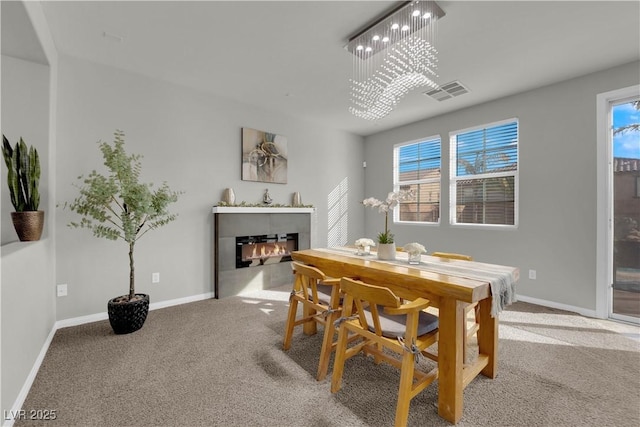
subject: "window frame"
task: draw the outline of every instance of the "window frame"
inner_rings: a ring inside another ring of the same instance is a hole
[[[520,123],[517,117],[511,118],[458,130],[449,132],[449,155],[450,159],[449,170],[449,225],[452,227],[467,228],[500,229],[517,229],[519,226],[519,191],[520,153]],[[457,142],[455,138],[459,135],[479,130],[484,130],[516,122],[516,154],[517,158],[515,171],[511,171],[489,172],[473,175],[458,176]],[[477,223],[457,222],[457,182],[465,180],[478,180],[492,178],[507,177],[513,176],[514,180],[514,199],[513,224],[493,224]]]
[[[426,226],[436,226],[440,225],[442,218],[442,183],[443,175],[442,171],[443,161],[442,139],[439,133],[431,136],[401,143],[394,144],[393,149],[393,191],[396,192],[404,185],[437,183],[439,191],[438,210],[438,221],[414,221],[400,220],[400,204],[393,209],[393,218],[392,222],[395,224],[408,224]],[[418,179],[414,180],[400,181],[399,160],[399,152],[402,147],[433,141],[437,141],[440,149],[440,162],[439,166],[440,172],[439,176],[436,178]]]

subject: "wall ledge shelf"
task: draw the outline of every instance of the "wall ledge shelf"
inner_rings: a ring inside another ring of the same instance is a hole
[[[256,213],[301,213],[299,214],[308,213],[315,213],[316,208],[300,207],[253,207],[231,206],[214,206],[212,209],[212,213],[216,214],[217,213],[249,213],[247,214]]]
[[[32,250],[37,247],[48,244],[48,237],[44,237],[37,241],[18,241],[18,240],[2,244],[0,248],[0,254],[3,260],[14,254]]]

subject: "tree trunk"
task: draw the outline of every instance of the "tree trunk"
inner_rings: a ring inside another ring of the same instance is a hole
[[[129,247],[129,255],[130,269],[130,273],[129,296],[129,300],[130,300],[134,297],[135,293],[134,276],[134,246],[135,242],[130,242]]]

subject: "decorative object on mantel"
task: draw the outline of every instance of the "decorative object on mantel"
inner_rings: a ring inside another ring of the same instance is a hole
[[[362,256],[371,254],[370,253],[370,247],[375,246],[375,242],[371,239],[367,238],[360,238],[355,241],[355,243],[357,250],[356,255],[362,255]]]
[[[112,240],[123,239],[129,246],[129,293],[112,299],[108,301],[108,315],[111,326],[116,334],[126,334],[141,329],[146,319],[149,307],[149,295],[135,292],[134,271],[134,247],[136,242],[150,230],[154,230],[176,219],[177,215],[169,212],[167,208],[171,203],[176,202],[180,193],[172,191],[165,182],[155,191],[151,190],[152,184],[139,183],[141,168],[140,155],[127,155],[124,148],[124,132],[117,130],[114,134],[114,144],[98,141],[109,175],[104,175],[93,170],[86,178],[82,177],[83,184],[79,189],[80,195],[67,207],[81,216],[80,223],[72,222],[68,226],[91,229],[94,236]]]
[[[271,205],[273,201],[273,200],[270,195],[268,189],[265,189],[265,191],[263,197],[263,203],[266,205]]]
[[[293,206],[285,204],[275,203],[267,205],[262,202],[258,203],[248,203],[245,201],[231,205],[225,203],[221,201],[215,206],[222,207],[228,207],[251,208],[312,208],[315,206],[311,204],[307,205]]]
[[[403,250],[408,253],[408,263],[416,265],[420,264],[421,258],[421,254],[426,252],[425,248],[422,244],[415,242],[404,245]]]
[[[242,180],[287,184],[287,178],[288,162],[287,141],[286,137],[272,133],[248,128],[242,128]]]
[[[226,188],[223,192],[222,200],[220,200],[226,204],[224,205],[233,205],[235,202],[235,194],[233,189],[231,188]]]
[[[350,112],[356,116],[368,120],[375,120],[385,117],[409,91],[419,87],[439,88],[438,84],[434,81],[437,77],[437,51],[434,46],[437,29],[437,21],[446,14],[434,1],[417,0],[403,3],[381,18],[375,20],[375,23],[349,39],[346,49],[353,54],[353,61],[350,96],[351,100]]]
[[[389,193],[385,201],[381,201],[372,197],[363,200],[363,205],[373,208],[378,208],[378,211],[385,214],[385,223],[384,232],[378,233],[378,244],[379,242],[377,253],[379,259],[392,260],[396,258],[396,250],[393,233],[391,233],[388,227],[388,213],[402,202],[408,201],[414,199],[414,194],[412,190],[401,190]]]
[[[7,169],[7,183],[9,188],[11,201],[15,210],[11,215],[14,227],[20,241],[36,241],[40,239],[43,230],[44,220],[44,211],[38,210],[40,200],[39,189],[39,182],[41,171],[38,153],[33,146],[28,147],[21,137],[13,149],[7,139],[3,134],[3,155]]]
[[[302,202],[301,197],[299,192],[294,192],[292,196],[292,206],[297,207],[302,205]]]

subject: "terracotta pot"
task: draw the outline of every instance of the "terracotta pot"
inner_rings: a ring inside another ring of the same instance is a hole
[[[39,240],[42,234],[44,223],[44,211],[35,211],[12,212],[11,215],[14,226],[20,241],[35,241]]]

